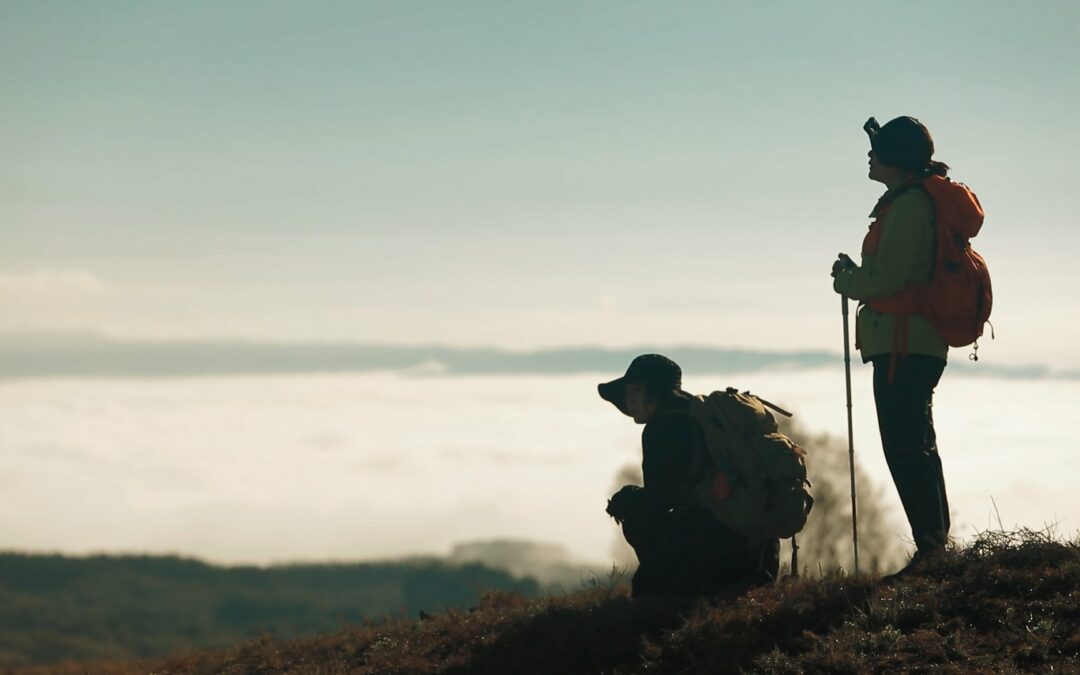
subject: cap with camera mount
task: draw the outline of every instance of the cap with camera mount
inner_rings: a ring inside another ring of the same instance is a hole
[[[924,171],[930,164],[934,151],[933,139],[928,129],[917,119],[908,115],[894,119],[882,126],[872,117],[865,123],[863,128],[870,138],[871,146],[879,161],[883,164],[915,172]]]

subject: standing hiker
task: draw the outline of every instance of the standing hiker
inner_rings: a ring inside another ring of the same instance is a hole
[[[720,523],[713,514],[689,498],[696,466],[704,445],[702,428],[691,418],[690,407],[695,398],[681,389],[681,369],[675,362],[656,353],[636,357],[623,377],[598,386],[600,396],[645,427],[642,434],[643,486],[624,486],[609,502],[608,513],[622,524],[624,535],[637,554],[640,564],[632,580],[633,597],[715,595],[743,590],[748,586],[771,583],[778,573],[779,540],[775,538],[752,541]]]
[[[948,540],[950,515],[932,416],[932,396],[946,365],[949,344],[969,344],[981,334],[982,324],[989,315],[989,281],[984,264],[966,243],[981,227],[983,214],[976,198],[965,186],[946,180],[949,166],[933,159],[934,145],[928,129],[913,117],[899,117],[880,127],[872,117],[864,128],[870,137],[869,178],[888,187],[869,216],[874,219],[863,242],[860,266],[843,253],[833,265],[834,291],[860,302],[856,325],[856,343],[864,362],[872,362],[875,403],[884,454],[912,530],[917,550],[910,564],[896,574],[904,575],[923,561],[942,553]],[[972,277],[985,276],[985,288],[972,289],[969,277],[960,278],[947,254],[954,255],[965,273],[970,267]]]

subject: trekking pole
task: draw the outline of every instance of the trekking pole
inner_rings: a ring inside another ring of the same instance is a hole
[[[855,479],[852,404],[851,377],[848,298],[841,295],[842,305],[844,349],[847,407],[847,423],[849,447],[849,460],[851,495],[853,541],[854,559],[854,571],[857,576],[859,572],[859,555],[857,521],[856,481]]]

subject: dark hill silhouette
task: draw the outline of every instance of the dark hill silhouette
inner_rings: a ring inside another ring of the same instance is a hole
[[[470,560],[453,563],[430,557],[387,562],[289,565],[270,567],[220,567],[185,558],[158,556],[101,556],[77,557],[0,553],[0,664],[49,664],[64,660],[162,656],[179,650],[231,644],[261,633],[285,636],[311,635],[385,616],[417,616],[421,610],[436,611],[475,604],[484,591],[494,589],[513,590],[531,598],[546,590],[538,583]]]
[[[333,635],[294,641],[256,640],[219,652],[201,652],[156,662],[71,665],[53,672],[88,673],[232,673],[327,672],[420,674],[425,673],[694,673],[751,671],[756,673],[967,672],[1077,672],[1080,668],[1080,542],[1059,543],[1043,532],[997,533],[986,533],[965,549],[954,552],[920,574],[890,586],[872,578],[835,575],[759,589],[739,599],[700,604],[677,612],[661,606],[641,607],[630,602],[622,585],[600,586],[581,592],[531,600],[514,593],[490,593],[471,610],[455,610],[416,621],[395,621],[357,626]]]

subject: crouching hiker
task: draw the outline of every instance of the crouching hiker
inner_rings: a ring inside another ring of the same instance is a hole
[[[704,397],[696,397],[681,389],[681,369],[675,362],[656,353],[636,357],[622,378],[599,385],[599,395],[643,427],[643,486],[624,486],[610,499],[607,512],[621,524],[625,538],[638,556],[639,566],[632,580],[632,596],[716,596],[738,593],[751,586],[773,583],[779,571],[779,537],[791,536],[803,527],[812,504],[800,448],[776,430],[775,420],[757,398],[731,389]]]

